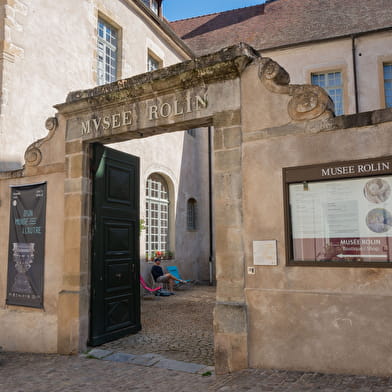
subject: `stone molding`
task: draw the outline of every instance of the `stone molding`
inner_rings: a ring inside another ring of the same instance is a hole
[[[286,94],[292,97],[288,104],[288,112],[291,118],[297,121],[312,120],[317,118],[326,113],[328,117],[334,117],[334,105],[331,99],[325,91],[320,86],[306,85],[291,85],[289,74],[277,63],[269,58],[264,58],[260,60],[259,73],[259,78],[267,89],[273,93],[282,94]]]
[[[4,39],[0,41],[0,50],[2,59],[14,63],[16,58],[24,58],[24,48],[18,45],[14,37],[14,35],[18,34],[24,30],[23,23],[19,19],[27,17],[28,13],[28,5],[27,5],[19,0],[3,0],[1,5],[3,8],[3,19]]]
[[[56,130],[58,125],[58,121],[56,117],[50,117],[46,120],[45,125],[46,129],[49,131],[46,137],[38,140],[31,144],[26,150],[24,156],[25,162],[25,166],[29,167],[30,166],[37,166],[42,162],[42,157],[41,146],[52,138]]]
[[[242,43],[221,50],[221,51],[150,72],[124,79],[105,85],[86,90],[80,90],[69,93],[65,103],[53,106],[63,114],[71,113],[75,111],[87,110],[93,107],[109,105],[114,103],[118,104],[124,101],[136,101],[165,94],[221,81],[234,79],[240,76],[248,64],[261,56],[255,50],[246,44]]]

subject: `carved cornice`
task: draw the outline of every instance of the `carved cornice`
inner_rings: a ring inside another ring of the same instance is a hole
[[[267,89],[274,93],[283,94],[287,94],[292,97],[288,104],[288,113],[293,120],[300,121],[316,119],[325,113],[330,117],[333,117],[334,105],[331,99],[325,91],[318,86],[308,85],[289,85],[290,80],[289,75],[279,64],[268,58],[264,58],[260,60],[259,73],[259,78]]]
[[[46,137],[38,140],[31,144],[26,150],[24,156],[25,162],[25,166],[37,166],[42,162],[42,157],[41,146],[52,138],[58,125],[57,117],[51,117],[46,120],[45,125],[46,129],[49,131]]]
[[[252,48],[244,43],[222,49],[218,52],[210,54],[154,71],[142,74],[91,89],[75,91],[68,94],[66,103],[54,106],[63,114],[85,109],[133,100],[143,100],[158,94],[162,95],[176,91],[199,86],[204,86],[211,83],[238,78],[244,70],[254,59],[259,58],[259,54]]]

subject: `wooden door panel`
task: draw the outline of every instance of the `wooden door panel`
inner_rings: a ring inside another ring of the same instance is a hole
[[[94,346],[113,340],[131,333],[135,333],[141,329],[140,320],[139,258],[139,158],[95,144],[93,169],[94,173],[93,200],[93,208],[94,228],[92,249],[90,334],[89,344]]]
[[[132,287],[132,281],[131,277],[132,273],[132,267],[128,261],[124,260],[123,262],[116,260],[106,260],[106,279],[107,283],[106,288],[107,293],[111,293],[117,291],[121,291],[126,290]]]
[[[132,300],[131,296],[125,295],[120,297],[118,296],[114,298],[107,298],[105,302],[105,329],[108,333],[129,327],[133,326],[135,320],[132,319],[132,314],[130,310],[132,307]]]
[[[119,219],[115,221],[103,218],[104,241],[105,239],[104,248],[105,256],[118,255],[127,255],[131,258],[130,250],[134,249],[135,245],[133,242],[135,233],[135,229],[132,221],[128,221]]]
[[[130,168],[126,168],[130,170],[126,170],[123,166],[116,165],[113,163],[106,167],[107,187],[106,189],[107,195],[106,199],[108,203],[120,204],[124,204],[129,206],[135,208],[136,195],[133,195],[133,190],[135,186],[135,172]]]

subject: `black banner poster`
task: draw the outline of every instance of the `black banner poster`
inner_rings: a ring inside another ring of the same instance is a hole
[[[10,224],[8,264],[7,289],[7,296],[6,303],[10,305],[14,305],[38,308],[43,308],[44,260],[45,236],[46,198],[46,183],[41,183],[23,186],[11,186]]]

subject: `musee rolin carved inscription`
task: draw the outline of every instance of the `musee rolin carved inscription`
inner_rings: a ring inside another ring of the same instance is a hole
[[[142,119],[147,122],[187,115],[191,113],[206,109],[208,106],[207,94],[197,95],[192,96],[188,95],[186,98],[181,100],[176,97],[160,102],[153,100],[148,101],[143,105],[139,103],[137,108],[135,103],[123,110],[102,115],[95,114],[89,119],[81,121],[81,125],[80,132],[81,136],[89,136],[87,135],[98,136],[104,134],[110,134],[115,130],[122,127],[131,127],[136,124],[137,112],[141,112]]]

